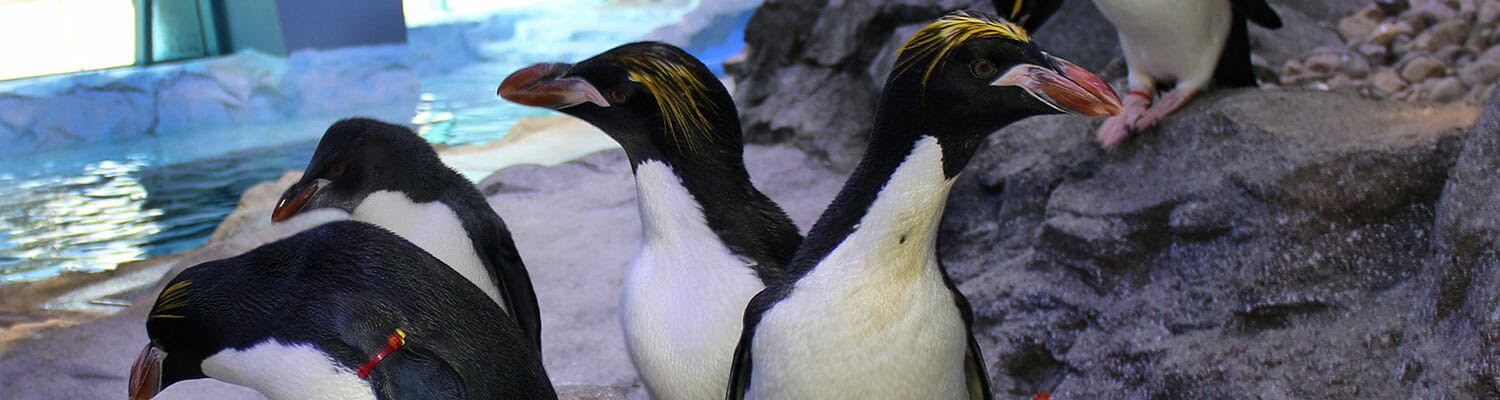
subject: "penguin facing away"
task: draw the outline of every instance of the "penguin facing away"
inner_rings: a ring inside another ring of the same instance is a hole
[[[783,210],[753,186],[744,167],[740,122],[730,95],[706,66],[685,51],[665,43],[639,42],[620,46],[575,64],[540,64],[514,72],[497,88],[497,94],[516,103],[558,110],[591,123],[620,143],[629,158],[636,179],[644,245],[630,267],[623,287],[621,317],[628,350],[650,393],[658,400],[723,398],[733,350],[740,336],[743,311],[750,298],[779,276],[802,238]]]
[[[753,297],[745,312],[744,332],[736,349],[728,399],[992,399],[993,395],[979,349],[971,334],[972,315],[966,300],[947,277],[935,254],[936,233],[950,187],[986,136],[1011,123],[1033,115],[1071,113],[1102,117],[1120,112],[1120,100],[1104,81],[1088,71],[1040,50],[1019,25],[961,11],[944,17],[919,30],[902,48],[879,101],[867,152],[831,205],[818,220],[787,267],[787,276]]]
[[[349,213],[352,219],[372,223],[392,231],[432,254],[470,281],[517,321],[531,343],[540,349],[540,313],[529,275],[504,222],[491,208],[475,186],[455,171],[443,164],[430,144],[406,127],[363,118],[337,121],[326,131],[300,180],[287,189],[274,210],[271,220],[279,222],[308,210],[331,209]]]
[[[233,257],[190,267],[172,279],[155,301],[146,323],[149,340],[131,370],[130,399],[145,400],[176,382],[208,377],[249,387],[272,399],[556,399],[537,352],[518,325],[482,292],[432,256],[398,236],[369,223],[336,220]]]
[[[1094,4],[1116,28],[1127,64],[1129,91],[1124,100],[1125,110],[1121,115],[1110,118],[1098,131],[1096,141],[1106,148],[1114,147],[1132,133],[1148,129],[1179,108],[1211,83],[1224,87],[1252,87],[1258,84],[1253,72],[1247,20],[1269,29],[1281,28],[1282,21],[1265,0],[1206,0],[1184,1],[1160,0],[1094,0]],[[995,7],[1013,20],[1027,21],[1028,29],[1035,29],[1059,6],[1062,0],[993,0]],[[1155,98],[1162,86],[1171,88],[1159,98]]]

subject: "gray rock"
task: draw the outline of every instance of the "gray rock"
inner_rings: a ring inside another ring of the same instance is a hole
[[[1033,118],[994,134],[955,187],[940,233],[940,255],[974,307],[998,397],[1023,397],[1043,390],[1065,398],[1251,398],[1260,397],[1351,398],[1397,396],[1420,389],[1390,378],[1389,365],[1402,358],[1402,339],[1427,329],[1410,318],[1412,305],[1387,290],[1412,282],[1425,256],[1433,206],[1473,110],[1374,101],[1340,93],[1242,90],[1210,93],[1110,153],[1088,141],[1096,121],[1067,117]]]
[[[1492,97],[1485,105],[1485,112],[1469,131],[1462,153],[1451,170],[1436,210],[1432,239],[1434,254],[1423,267],[1419,281],[1405,297],[1417,307],[1416,319],[1429,329],[1403,346],[1401,379],[1417,389],[1411,393],[1415,398],[1494,398],[1498,393],[1495,381],[1500,380],[1500,345],[1489,338],[1500,329],[1500,316],[1494,312],[1500,301],[1500,289],[1494,284],[1500,277],[1500,222],[1494,217],[1500,214],[1500,177],[1494,173],[1500,165],[1500,97]]]
[[[1446,68],[1446,64],[1441,60],[1433,57],[1425,56],[1418,56],[1409,60],[1401,67],[1400,72],[1402,78],[1410,82],[1420,82],[1432,77],[1442,76]]]

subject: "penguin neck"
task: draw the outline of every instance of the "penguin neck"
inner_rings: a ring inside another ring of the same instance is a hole
[[[845,264],[852,268],[876,268],[881,265],[897,268],[921,268],[927,260],[895,261],[890,254],[881,255],[886,250],[897,249],[909,255],[934,255],[936,234],[949,191],[959,173],[978,147],[978,138],[983,138],[987,132],[969,132],[979,127],[944,127],[907,116],[915,112],[877,112],[882,118],[877,120],[864,156],[831,204],[813,227],[788,268],[789,275],[795,279],[805,275],[841,247],[871,246],[862,257],[870,262]],[[886,98],[880,109],[906,109]]]
[[[645,246],[670,246],[695,242],[692,237],[710,233],[731,252],[763,268],[756,268],[763,280],[770,279],[772,274],[768,267],[777,270],[789,260],[800,238],[795,227],[778,206],[752,185],[744,168],[739,151],[712,152],[714,157],[654,157],[633,161],[639,199]]]

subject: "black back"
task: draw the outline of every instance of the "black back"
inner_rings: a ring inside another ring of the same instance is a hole
[[[434,398],[449,399],[556,398],[537,352],[518,325],[477,288],[435,258],[396,235],[374,225],[350,220],[324,224],[236,257],[194,265],[172,279],[155,304],[146,326],[151,340],[169,354],[163,363],[164,383],[204,377],[197,368],[204,358],[225,349],[241,350],[271,339],[284,344],[305,344],[321,350],[343,366],[355,371],[387,344],[387,338],[398,328],[406,333],[406,344],[375,366],[368,378],[379,399]]]
[[[473,244],[474,250],[493,280],[513,317],[537,348],[541,349],[539,308],[528,273],[504,222],[493,210],[475,186],[460,174],[443,164],[430,144],[407,127],[364,118],[353,118],[339,121],[328,128],[300,180],[287,191],[294,192],[320,178],[331,180],[330,184],[317,192],[303,209],[332,207],[351,212],[371,193],[382,190],[401,191],[418,203],[440,201],[456,213]]]
[[[582,78],[601,92],[611,105],[607,107],[584,103],[559,110],[595,125],[622,145],[634,169],[646,161],[659,161],[670,167],[701,207],[710,228],[731,251],[752,261],[759,277],[766,283],[777,279],[802,239],[796,227],[781,208],[753,186],[744,167],[742,133],[736,109],[728,92],[713,74],[696,58],[675,46],[657,42],[638,42],[620,46],[576,64],[564,76]]]

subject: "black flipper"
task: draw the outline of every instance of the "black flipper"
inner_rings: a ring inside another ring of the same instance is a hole
[[[1232,8],[1242,17],[1263,27],[1270,29],[1279,29],[1282,25],[1282,21],[1274,9],[1264,0],[1230,0]]]
[[[757,325],[764,313],[787,295],[790,291],[789,286],[782,286],[778,285],[766,288],[753,297],[747,305],[744,317],[741,337],[735,349],[732,361],[732,365],[725,400],[742,400],[749,386],[752,370],[751,350],[753,338]]]
[[[998,14],[1013,22],[1019,24],[1029,32],[1034,32],[1044,24],[1062,5],[1062,0],[991,0]]]
[[[1232,7],[1231,28],[1214,73],[1214,83],[1221,87],[1253,87],[1258,85],[1252,66],[1250,44],[1246,19],[1238,7]]]
[[[499,264],[487,266],[496,281],[495,285],[501,290],[502,299],[506,302],[506,307],[525,335],[531,338],[539,354],[542,346],[540,333],[541,327],[539,308],[531,280],[512,238],[504,223],[496,216],[492,235],[497,240],[492,240],[484,262]]]
[[[944,265],[939,262],[945,286],[951,291],[954,297],[954,302],[964,323],[968,346],[965,356],[964,368],[970,400],[994,400],[994,394],[983,358],[981,350],[973,336],[973,323],[974,319],[971,306],[966,297],[960,292],[947,273]]]
[[[980,349],[971,334],[968,340],[968,349],[965,360],[965,368],[966,380],[971,400],[994,400],[994,395]]]

